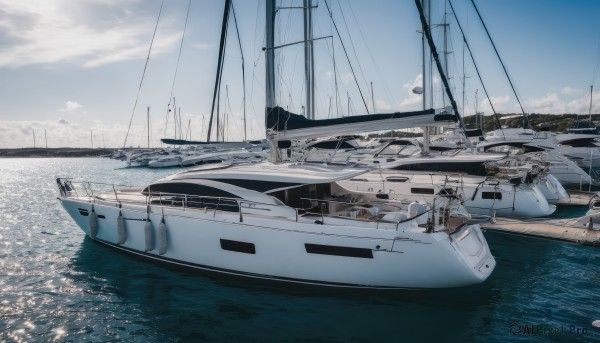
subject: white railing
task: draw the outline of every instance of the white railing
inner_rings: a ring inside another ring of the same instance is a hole
[[[239,222],[244,222],[244,209],[251,209],[255,211],[270,211],[280,205],[266,203],[238,198],[197,195],[163,192],[144,192],[142,187],[135,188],[130,185],[121,185],[105,183],[76,181],[66,178],[58,178],[57,181],[62,197],[87,197],[93,203],[100,201],[114,201],[120,209],[123,203],[148,206],[155,205],[197,210],[212,211],[215,217],[218,211],[227,212],[239,212]],[[394,211],[381,211],[368,217],[355,217],[351,215],[353,209],[365,209],[378,205],[397,207],[399,211],[404,211],[400,206],[399,202],[381,200],[362,202],[342,201],[327,199],[299,198],[312,206],[306,209],[289,207],[294,210],[294,219],[297,223],[300,218],[321,217],[315,223],[324,225],[326,218],[334,219],[336,218],[360,222],[375,223],[375,228],[379,229],[380,224],[390,224],[395,226],[397,231],[401,223],[406,223],[425,215],[433,217],[432,212],[439,211],[440,207],[432,206],[424,212],[398,220],[384,220],[383,216]],[[335,213],[329,213],[332,204],[346,206],[342,210]],[[426,232],[435,232],[434,220],[431,220]],[[128,187],[128,189],[120,190],[115,187]],[[114,199],[108,198],[108,194],[114,194]],[[316,208],[323,210],[317,212],[310,212]],[[102,191],[96,190],[94,186],[104,189]],[[135,193],[135,197],[130,196]],[[349,214],[344,215],[344,211]]]

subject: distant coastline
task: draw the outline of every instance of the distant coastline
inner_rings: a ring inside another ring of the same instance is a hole
[[[0,149],[0,158],[35,157],[99,157],[111,155],[116,149],[111,149],[99,148],[95,149],[89,148],[17,148],[15,149]]]

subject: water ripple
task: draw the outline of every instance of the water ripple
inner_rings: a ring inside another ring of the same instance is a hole
[[[600,328],[594,328],[591,323],[599,318],[600,257],[596,248],[536,240],[488,232],[486,236],[499,265],[489,281],[479,286],[453,290],[414,292],[373,292],[297,287],[208,274],[192,275],[166,269],[119,253],[85,238],[57,200],[53,176],[80,176],[84,179],[140,185],[173,172],[138,169],[117,169],[122,162],[100,159],[0,159],[0,342],[183,342],[194,341],[316,342],[434,341],[587,341],[600,340]],[[512,335],[510,327],[516,323],[521,326],[569,327],[587,328],[587,335],[540,336]]]

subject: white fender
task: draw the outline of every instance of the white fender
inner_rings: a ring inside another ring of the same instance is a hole
[[[94,210],[93,205],[92,208],[91,213],[89,213],[89,219],[88,217],[89,223],[89,234],[91,238],[95,239],[97,235],[97,216]]]
[[[154,239],[153,235],[152,224],[150,220],[148,219],[145,223],[144,227],[145,243],[145,253],[154,249]]]
[[[121,212],[119,212],[119,217],[118,215],[117,221],[118,239],[117,244],[124,244],[127,238],[126,230],[125,226],[125,222]]]
[[[158,238],[157,236],[158,242],[158,252],[160,255],[164,255],[166,253],[167,249],[167,228],[163,217],[160,224],[158,228]]]

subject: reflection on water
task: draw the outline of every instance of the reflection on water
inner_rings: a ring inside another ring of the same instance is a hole
[[[600,332],[590,324],[600,318],[599,305],[600,267],[598,249],[489,232],[486,236],[498,264],[492,277],[482,285],[459,289],[432,291],[353,291],[322,287],[300,286],[205,273],[195,274],[169,269],[119,252],[86,238],[56,201],[55,176],[81,175],[84,179],[124,183],[143,184],[173,172],[141,169],[115,170],[122,162],[99,159],[0,159],[0,341],[28,342],[65,341],[122,341],[131,342],[206,341],[297,341],[354,342],[435,340],[444,341],[503,341],[517,339],[547,341],[545,336],[510,335],[511,325],[581,326],[587,328],[588,335],[551,337],[552,340],[600,340]]]
[[[405,339],[417,339],[424,334],[429,335],[432,319],[443,318],[435,327],[443,333],[442,337],[466,338],[468,333],[455,328],[467,325],[474,326],[481,325],[479,317],[489,317],[492,309],[486,306],[492,293],[489,289],[473,294],[473,289],[397,292],[353,291],[292,285],[223,276],[211,273],[201,275],[169,270],[118,252],[86,238],[72,261],[71,269],[83,278],[90,294],[103,297],[103,308],[111,310],[115,303],[123,303],[144,313],[143,317],[149,320],[143,324],[171,337],[178,337],[185,340],[214,339],[234,340],[244,337],[260,340],[307,339],[345,342],[352,339],[380,341],[395,337],[401,332]]]

